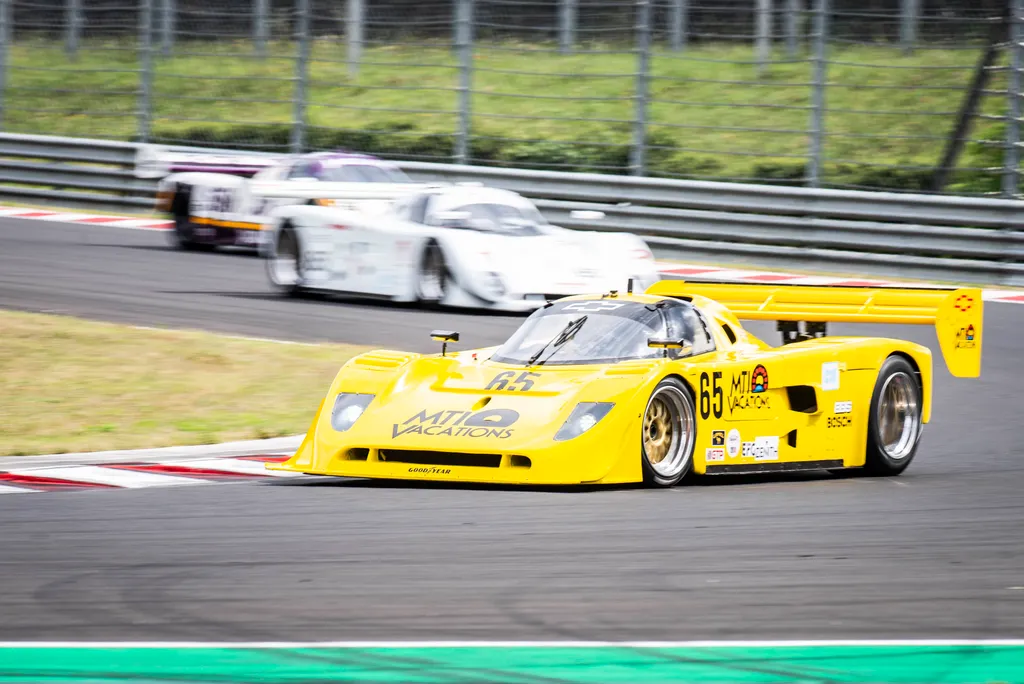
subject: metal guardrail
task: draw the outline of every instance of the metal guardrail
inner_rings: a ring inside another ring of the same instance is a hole
[[[798,188],[408,162],[401,165],[415,181],[475,182],[516,191],[533,199],[549,221],[578,230],[624,230],[642,235],[660,255],[684,259],[812,271],[819,270],[935,280],[1024,286],[1024,201]],[[15,134],[0,134],[0,198],[118,210],[151,208],[155,181],[135,177],[134,167],[138,144]],[[606,213],[601,220],[572,218],[572,210],[595,209]],[[198,148],[172,148],[192,152],[211,152]]]

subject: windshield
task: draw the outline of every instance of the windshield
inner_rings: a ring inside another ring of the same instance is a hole
[[[531,206],[516,206],[507,204],[491,203],[475,203],[452,207],[449,211],[469,214],[466,223],[471,229],[489,232],[493,232],[511,235],[538,235],[543,233],[538,226],[547,224],[545,220],[537,209]]]
[[[512,336],[492,357],[493,361],[520,365],[563,365],[607,363],[664,356],[664,350],[648,347],[648,338],[686,339],[693,344],[693,354],[706,353],[714,348],[711,336],[691,305],[680,301],[665,300],[653,305],[624,301],[601,299],[556,302],[533,313]],[[683,352],[669,349],[670,358],[679,358]]]
[[[325,165],[318,175],[320,180],[330,182],[369,182],[392,183],[410,183],[409,179],[402,170],[367,164],[345,164],[336,166]]]

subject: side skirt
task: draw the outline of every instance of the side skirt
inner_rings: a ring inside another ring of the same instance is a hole
[[[794,462],[750,464],[715,465],[707,464],[705,475],[728,475],[807,471],[837,469],[844,468],[842,459],[829,460]]]

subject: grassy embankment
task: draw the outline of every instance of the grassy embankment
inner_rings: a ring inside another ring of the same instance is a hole
[[[200,332],[151,330],[65,317],[0,310],[0,455],[66,452],[212,443],[237,439],[256,439],[304,432],[340,365],[363,349],[349,345],[301,345],[239,339]]]
[[[654,53],[650,137],[649,163],[654,174],[774,179],[801,178],[808,144],[811,67],[809,62],[774,64],[764,81],[756,84],[755,65],[727,63],[752,60],[748,46],[712,45],[690,49],[685,60],[660,48]],[[513,46],[478,44],[475,57],[472,154],[476,160],[585,170],[626,166],[634,111],[633,54],[561,55],[494,48]],[[828,70],[826,172],[831,183],[913,188],[924,183],[940,154],[977,56],[973,50],[921,50],[911,56],[883,46],[832,48]],[[442,47],[372,47],[357,80],[349,81],[342,43],[322,38],[313,46],[310,73],[309,143],[317,147],[341,146],[409,157],[445,157],[451,155],[458,76],[454,54]],[[205,140],[222,144],[286,145],[292,114],[294,44],[275,43],[267,60],[253,57],[248,42],[218,44],[180,43],[175,56],[156,58],[154,133],[166,139]],[[21,41],[13,46],[4,124],[13,131],[131,139],[135,135],[138,80],[136,55],[121,44],[85,42],[77,61],[70,62],[57,42]],[[971,144],[960,163],[961,168],[999,166],[999,149]],[[955,181],[967,190],[996,189],[999,177],[993,171],[960,171]],[[980,120],[973,137],[999,140],[1002,124]],[[1004,98],[986,97],[982,109],[989,114],[1003,113]],[[496,93],[535,95],[540,99],[499,97]],[[1002,88],[1002,73],[995,74],[989,89]],[[751,84],[724,85],[713,81],[755,81]],[[919,167],[892,171],[883,165]],[[120,68],[124,73],[90,71]]]

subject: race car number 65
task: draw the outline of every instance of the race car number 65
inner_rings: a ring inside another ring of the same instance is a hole
[[[701,373],[699,383],[700,381],[700,414],[703,419],[707,419],[711,414],[713,409],[714,418],[721,418],[723,414],[723,391],[720,385],[720,381],[722,377],[722,373],[718,371],[713,372],[710,380],[707,372]],[[709,386],[711,387],[711,393],[708,392]],[[712,395],[714,399],[712,403]]]

